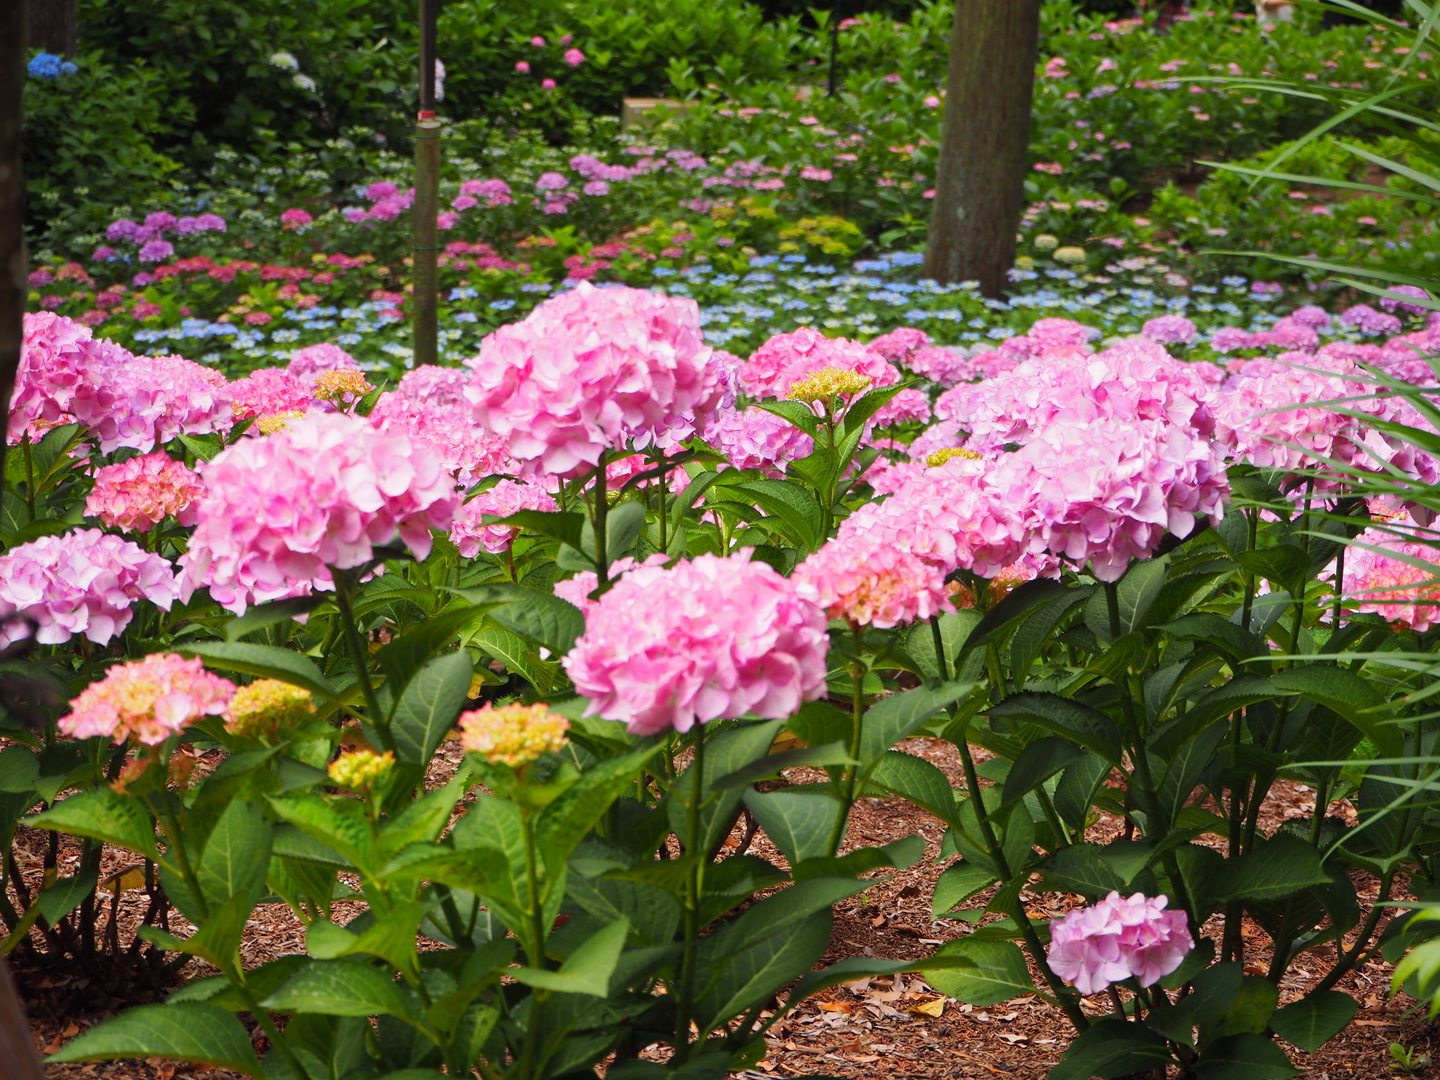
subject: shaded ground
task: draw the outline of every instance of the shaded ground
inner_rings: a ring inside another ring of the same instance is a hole
[[[1018,1080],[1040,1080],[1059,1059],[1071,1033],[1064,1016],[1030,994],[983,1010],[944,999],[914,975],[864,981],[824,992],[776,1026],[765,1056],[744,1080],[823,1074],[843,1077],[917,1080],[1001,1076]],[[944,864],[935,863],[944,825],[901,800],[865,799],[852,814],[849,842],[855,846],[885,843],[917,832],[927,840],[929,857],[839,907],[826,964],[857,954],[893,959],[923,958],[945,941],[968,933],[967,923],[930,917],[930,895]],[[1413,1001],[1388,996],[1390,965],[1376,960],[1349,974],[1337,987],[1355,997],[1361,1010],[1351,1027],[1316,1053],[1293,1052],[1303,1080],[1342,1080],[1400,1075],[1391,1069],[1391,1042],[1440,1059],[1438,1031],[1411,1012]],[[18,967],[16,976],[31,1015],[37,1049],[51,1053],[87,1027],[127,1006],[163,998],[168,988],[149,974],[111,976],[44,969],[33,964]],[[49,1066],[51,1080],[192,1080],[233,1080],[229,1071],[153,1061]],[[302,926],[283,904],[260,908],[247,931],[244,958],[249,965],[303,949]],[[1279,784],[1263,810],[1261,824],[1268,833],[1287,818],[1312,814],[1311,793],[1300,785]],[[1306,952],[1281,985],[1281,1004],[1300,996],[1327,973],[1327,957]],[[961,787],[960,763],[954,747],[939,739],[912,739],[901,748],[932,760]],[[17,842],[17,860],[35,885],[42,875],[47,835],[23,828]],[[1029,912],[1037,918],[1053,918],[1075,904],[1076,898],[1050,893],[1021,893]],[[124,942],[144,909],[140,892],[123,892],[116,926]],[[1119,820],[1101,819],[1087,838],[1104,841],[1119,832]],[[453,743],[443,749],[436,773],[444,775],[459,761]],[[1263,935],[1257,929],[1246,962],[1264,964]],[[79,857],[79,849],[61,849],[57,858],[63,874]],[[1356,874],[1363,898],[1375,897],[1375,879]],[[1429,1062],[1412,1076],[1440,1078],[1440,1068]],[[759,855],[779,859],[761,838],[751,848]],[[189,979],[208,972],[194,961],[180,975]],[[1096,1014],[1109,1010],[1104,997],[1092,998]],[[1354,815],[1346,804],[1336,804],[1329,813]],[[106,874],[124,867],[124,860],[107,861]],[[172,914],[172,926],[183,936],[186,924]],[[346,921],[354,912],[342,909],[337,917]]]

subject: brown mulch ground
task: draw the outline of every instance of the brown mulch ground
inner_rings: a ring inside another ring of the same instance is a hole
[[[942,998],[914,975],[837,987],[804,1004],[773,1029],[766,1055],[743,1080],[825,1074],[846,1078],[924,1080],[1001,1077],[1011,1080],[1040,1080],[1059,1059],[1071,1032],[1063,1016],[1031,994],[983,1009]],[[930,916],[930,894],[944,864],[935,863],[944,826],[900,799],[864,799],[852,813],[849,843],[856,846],[884,843],[917,833],[927,839],[928,858],[875,884],[869,891],[839,906],[826,964],[857,954],[894,960],[928,956],[941,943],[969,932],[967,923]],[[1338,985],[1361,1005],[1355,1023],[1316,1053],[1292,1052],[1304,1080],[1365,1080],[1393,1075],[1389,1047],[1393,1042],[1440,1059],[1440,1038],[1408,998],[1389,996],[1390,965],[1377,960],[1350,974]],[[169,989],[148,972],[82,973],[20,962],[14,974],[31,1016],[37,1049],[50,1053],[90,1025],[128,1006],[162,999]],[[153,1061],[47,1066],[51,1080],[193,1080],[240,1080],[228,1071]],[[260,909],[248,928],[244,956],[249,965],[303,949],[303,928],[283,904]],[[1262,813],[1261,824],[1268,833],[1288,818],[1312,814],[1312,794],[1301,785],[1276,786]],[[1282,1004],[1301,995],[1329,970],[1325,956],[1307,952],[1281,984]],[[940,739],[919,738],[902,746],[942,767],[956,786],[963,786],[956,748]],[[16,842],[17,860],[34,887],[43,874],[47,835],[22,828]],[[1021,894],[1033,917],[1052,918],[1074,904],[1077,898],[1048,893]],[[123,892],[117,922],[120,940],[127,942],[144,909],[139,892]],[[1093,826],[1088,838],[1103,841],[1118,833],[1119,821],[1107,818]],[[62,874],[79,860],[79,847],[57,853]],[[449,773],[459,761],[454,746],[443,749],[439,768]],[[1258,930],[1247,960],[1264,964],[1263,935]],[[1440,1066],[1426,1062],[1413,1076],[1440,1079]],[[1357,884],[1374,899],[1377,882],[1357,873]],[[104,875],[124,868],[126,860],[107,856]],[[780,861],[761,836],[751,850]],[[186,979],[209,973],[194,961],[181,972]],[[183,936],[189,931],[183,919],[172,912],[171,927]],[[1354,816],[1349,806],[1337,803],[1328,812]],[[1094,1012],[1108,1011],[1108,1002],[1097,996]],[[813,779],[796,769],[795,780]]]

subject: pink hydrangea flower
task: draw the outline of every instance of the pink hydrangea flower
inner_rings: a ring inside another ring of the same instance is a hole
[[[464,389],[469,379],[469,372],[463,367],[446,367],[435,365],[421,365],[410,370],[401,379],[396,389],[396,393],[415,403],[448,407],[461,407],[465,405]]]
[[[263,368],[230,384],[234,420],[243,420],[295,411],[305,411],[313,401],[312,386],[284,370],[276,368]]]
[[[1248,349],[1252,347],[1252,334],[1248,331],[1238,327],[1222,327],[1214,332],[1210,341],[1211,347],[1217,352],[1223,354],[1242,349]]]
[[[1362,533],[1346,554],[1343,591],[1353,609],[1379,614],[1388,621],[1421,633],[1440,623],[1440,564],[1435,547],[1424,540],[1433,536],[1406,517],[1395,522],[1388,528],[1371,528]],[[1419,561],[1418,566],[1406,559]]]
[[[731,465],[738,469],[762,469],[780,473],[789,462],[808,456],[814,449],[813,440],[790,422],[763,409],[752,407],[742,410],[724,410],[716,414],[704,431],[705,440],[726,455]]]
[[[874,414],[870,425],[875,428],[882,428],[902,424],[926,424],[931,418],[931,405],[929,399],[922,391],[912,387],[900,391]]]
[[[516,527],[483,523],[486,515],[506,517],[520,510],[552,511],[558,508],[553,497],[538,487],[502,479],[491,488],[469,500],[463,507],[451,527],[450,537],[464,558],[473,558],[482,546],[490,554],[501,554],[512,545],[520,530]]]
[[[303,209],[291,208],[283,212],[280,216],[283,230],[300,230],[314,221],[313,216]]]
[[[1162,345],[1181,344],[1189,345],[1195,341],[1197,336],[1197,328],[1191,320],[1179,315],[1164,315],[1146,321],[1141,330],[1145,337]]]
[[[562,663],[579,693],[591,701],[586,713],[625,722],[633,733],[654,734],[671,728],[684,733],[696,723],[750,715],[773,719],[791,715],[802,703],[825,694],[827,634],[825,617],[820,609],[800,597],[794,585],[772,568],[739,554],[726,559],[707,554],[669,569],[648,565],[633,569],[588,609],[586,630]]]
[[[972,361],[962,349],[940,346],[928,346],[915,351],[904,363],[911,371],[945,388],[949,388],[970,380],[976,375]]]
[[[1379,301],[1381,307],[1390,312],[1400,310],[1412,315],[1425,315],[1430,309],[1420,305],[1412,304],[1390,297],[1381,297]],[[1388,292],[1401,294],[1424,300],[1430,300],[1429,295],[1421,288],[1409,285],[1388,286]]]
[[[585,55],[579,48],[570,48],[565,51],[563,55],[564,60],[569,66],[576,67],[580,66],[585,60]]]
[[[286,372],[301,381],[308,387],[313,388],[315,379],[321,372],[334,370],[359,369],[359,365],[350,354],[337,345],[327,342],[306,347],[297,351],[287,365]]]
[[[203,485],[198,475],[183,463],[172,459],[162,451],[129,459],[122,463],[102,467],[96,472],[94,485],[86,500],[86,515],[98,518],[106,527],[145,533],[166,517],[174,517],[181,525],[192,526],[196,520],[193,505],[203,492]]]
[[[794,332],[776,335],[764,343],[740,369],[740,384],[745,393],[753,398],[785,398],[793,384],[826,367],[858,372],[870,378],[873,386],[888,386],[900,381],[900,372],[879,354],[860,343],[843,338],[828,338],[807,326]]]
[[[12,446],[27,436],[33,441],[52,425],[73,422],[76,408],[87,415],[102,414],[115,406],[115,389],[107,371],[113,362],[130,359],[130,354],[114,342],[93,339],[91,327],[51,312],[25,313],[21,358],[10,405],[7,437]]]
[[[554,595],[572,604],[587,614],[599,602],[588,598],[597,587],[598,578],[594,571],[580,571],[570,578],[555,582],[553,587]],[[631,557],[622,557],[611,564],[608,575],[610,582],[615,582],[637,567],[663,567],[671,560],[667,554],[657,552],[638,563]]]
[[[1020,451],[1001,455],[986,472],[986,480],[1008,511],[1021,517],[1030,552],[1063,556],[1078,566],[1087,564],[1101,581],[1118,581],[1132,558],[1144,559],[1152,555],[1167,530],[1182,537],[1192,532],[1197,516],[1221,517],[1228,488],[1222,446],[1190,427],[1158,420],[1107,416],[1083,422],[1061,422],[1042,429]]]
[[[409,389],[417,389],[420,398],[408,395],[404,378],[396,391],[382,394],[369,416],[371,426],[403,434],[426,447],[440,459],[444,471],[462,485],[467,486],[484,477],[515,470],[506,440],[477,426],[473,420],[468,405],[448,400],[448,393],[437,384],[410,383]]]
[[[1076,909],[1050,924],[1051,941],[1046,954],[1051,969],[1085,996],[1100,992],[1113,983],[1135,977],[1141,986],[1150,986],[1177,969],[1194,944],[1183,911],[1165,911],[1168,900],[1163,896],[1149,899],[1139,892],[1124,900],[1113,891],[1105,899],[1086,908]]]
[[[908,366],[913,355],[930,344],[929,336],[922,330],[911,327],[902,327],[874,339],[868,343],[868,348],[893,364]]]
[[[36,622],[35,640],[42,644],[60,644],[81,633],[96,644],[106,645],[130,623],[134,601],[145,598],[167,611],[179,595],[179,586],[170,563],[129,541],[96,529],[80,529],[61,535],[47,536],[14,548],[0,558],[0,601],[13,606],[17,615]],[[10,643],[21,632],[10,624],[0,627],[0,646]]]
[[[175,355],[155,357],[133,357],[123,361],[113,360],[104,368],[114,397],[108,408],[100,408],[101,398],[72,401],[72,413],[96,435],[102,452],[109,453],[124,446],[147,452],[181,434],[202,434],[228,431],[232,421],[232,403],[228,382],[222,373]]]
[[[204,670],[199,658],[186,659],[174,654],[151,654],[141,659],[111,667],[103,679],[90,685],[71,703],[71,711],[57,722],[60,732],[72,738],[108,737],[120,745],[132,736],[145,745],[156,746],[205,715],[222,715],[237,689],[234,683]]]
[[[431,551],[431,528],[447,529],[459,504],[453,481],[432,449],[402,432],[383,430],[358,417],[340,413],[310,413],[271,435],[228,446],[204,470],[206,493],[198,507],[199,521],[182,562],[184,595],[207,585],[214,600],[241,614],[249,604],[333,588],[330,566],[345,570],[372,560],[375,546],[399,538],[422,560]]]
[[[622,448],[628,440],[638,447],[687,439],[725,399],[728,373],[703,342],[697,303],[630,288],[597,289],[584,281],[575,288],[538,306],[524,321],[500,328],[483,341],[479,355],[468,363],[474,372],[465,392],[480,425],[506,439],[524,474],[574,475],[596,464],[604,450]]]
[[[1332,376],[1285,363],[1253,360],[1216,400],[1217,437],[1226,443],[1233,455],[1257,465],[1290,471],[1318,466],[1327,458],[1349,461],[1357,456],[1355,446],[1364,439],[1358,419],[1324,406],[1324,402],[1350,398],[1370,392],[1353,377],[1361,375],[1349,361],[1334,359]],[[1364,410],[1368,403],[1354,400],[1346,407]],[[1301,354],[1297,360],[1314,362],[1314,358]]]
[[[1317,331],[1329,328],[1331,321],[1329,314],[1323,309],[1315,306],[1306,306],[1298,309],[1291,314],[1290,318],[1295,322],[1301,325]]]
[[[792,577],[798,595],[823,609],[830,618],[843,619],[852,624],[887,628],[925,618],[952,608],[944,584],[944,573],[936,564],[907,549],[892,544],[884,531],[877,529],[857,529],[828,541],[796,567]]]

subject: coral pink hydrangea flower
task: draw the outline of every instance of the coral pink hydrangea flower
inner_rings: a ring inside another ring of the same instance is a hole
[[[1194,944],[1183,911],[1166,911],[1167,897],[1147,898],[1139,892],[1123,900],[1117,892],[1111,892],[1105,899],[1089,907],[1074,910],[1050,924],[1051,941],[1046,956],[1053,971],[1085,996],[1100,992],[1113,983],[1135,977],[1141,986],[1149,986],[1177,969]]]
[[[539,487],[502,479],[491,488],[469,500],[457,516],[451,528],[450,537],[463,557],[470,558],[476,555],[481,546],[490,554],[499,554],[508,549],[520,531],[517,527],[483,523],[484,515],[506,517],[520,510],[554,511],[557,507],[554,498]]]
[[[314,400],[313,386],[284,370],[276,368],[263,368],[230,384],[234,420],[242,420],[306,410]]]
[[[1422,633],[1440,623],[1440,554],[1434,546],[1419,537],[1434,537],[1430,530],[1423,531],[1406,516],[1391,524],[1389,528],[1372,528],[1361,534],[1356,544],[1346,551],[1344,593],[1354,609],[1379,614],[1388,621]]]
[[[802,703],[825,694],[827,634],[824,613],[799,596],[793,584],[769,566],[738,555],[727,558],[705,555],[669,569],[659,566],[635,567],[587,610],[587,629],[562,663],[580,694],[590,699],[588,714],[625,722],[633,733],[652,734],[668,729],[686,732],[696,723],[751,714],[766,718],[789,717]]]
[[[172,459],[162,451],[129,459],[123,463],[101,467],[96,473],[94,485],[86,500],[86,515],[98,518],[106,527],[145,533],[167,516],[174,517],[181,525],[190,526],[196,522],[193,504],[203,493],[203,485],[198,475],[181,462]]]
[[[179,585],[170,563],[131,542],[96,529],[83,529],[60,535],[47,536],[19,546],[0,557],[0,600],[14,607],[16,615],[36,622],[35,640],[42,644],[60,644],[78,633],[103,646],[123,630],[131,620],[134,601],[145,598],[167,611],[179,595]],[[0,630],[1,646],[21,635],[19,627],[8,623]]]
[[[703,343],[697,303],[632,288],[598,289],[585,283],[538,306],[524,321],[499,328],[483,341],[479,355],[468,363],[474,372],[466,393],[479,424],[506,438],[523,474],[575,475],[595,465],[603,452],[632,440],[637,447],[685,439],[719,406],[726,392],[725,366],[712,362],[712,350]]]
[[[900,380],[900,372],[879,354],[863,344],[843,338],[828,338],[807,326],[794,332],[776,335],[765,342],[740,369],[740,386],[751,398],[785,398],[793,384],[825,368],[858,372],[870,378],[874,387],[892,385]]]
[[[432,529],[449,527],[459,500],[439,457],[427,446],[401,432],[379,430],[361,418],[339,413],[312,413],[291,421],[277,433],[230,446],[208,463],[204,473],[206,494],[197,507],[199,522],[182,562],[184,593],[208,585],[213,599],[239,614],[250,604],[333,587],[329,566],[350,569],[372,560],[375,546],[400,538],[420,559],[429,555]]]
[[[141,743],[155,747],[203,716],[223,714],[236,690],[234,683],[206,671],[198,658],[185,659],[175,654],[151,654],[140,660],[111,667],[103,679],[87,687],[72,703],[70,712],[58,721],[59,731],[72,738],[108,737],[120,745],[133,735]]]
[[[944,571],[934,562],[891,542],[885,529],[858,529],[830,540],[796,567],[792,577],[798,595],[822,608],[828,616],[856,624],[886,628],[922,619],[952,608],[944,584]]]

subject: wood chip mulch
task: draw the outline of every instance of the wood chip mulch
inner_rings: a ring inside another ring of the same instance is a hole
[[[839,986],[805,1003],[772,1030],[764,1059],[734,1080],[777,1080],[815,1074],[870,1080],[938,1080],[1003,1077],[1007,1080],[1041,1080],[1062,1055],[1071,1033],[1065,1017],[1032,994],[981,1009],[938,996],[920,977],[903,975]],[[917,833],[927,840],[927,857],[909,869],[885,875],[867,892],[838,906],[827,964],[858,954],[888,959],[928,957],[942,942],[969,933],[968,923],[931,917],[930,898],[935,881],[947,863],[936,862],[944,825],[901,799],[865,799],[852,811],[849,845],[883,844]],[[1440,1033],[1408,997],[1389,994],[1391,966],[1377,959],[1348,975],[1337,987],[1355,998],[1361,1009],[1349,1029],[1312,1055],[1289,1048],[1304,1080],[1369,1080],[1392,1075],[1440,1080],[1440,1067],[1429,1059],[1408,1075],[1392,1068],[1391,1043],[1399,1043],[1420,1057],[1440,1059]],[[160,1000],[181,981],[211,973],[194,960],[167,983],[148,970],[81,971],[49,969],[41,962],[15,957],[15,978],[30,1015],[37,1050],[51,1053],[85,1029],[128,1006]],[[231,1071],[153,1060],[47,1066],[49,1080],[242,1080]],[[303,928],[284,905],[267,905],[257,911],[247,930],[244,958],[248,966],[303,949]],[[1311,815],[1313,794],[1300,784],[1277,784],[1262,812],[1261,824],[1268,834],[1289,818]],[[1281,1004],[1300,996],[1329,970],[1325,956],[1306,952],[1281,984]],[[22,827],[16,841],[16,859],[28,879],[40,883],[48,835]],[[956,748],[939,739],[916,738],[901,747],[933,762],[963,787]],[[1028,911],[1037,918],[1054,918],[1079,902],[1080,898],[1049,893],[1021,893]],[[122,893],[117,922],[120,941],[127,942],[142,913],[140,893]],[[1119,820],[1102,818],[1086,836],[1102,842],[1119,833]],[[1376,881],[1356,873],[1364,910],[1376,894]],[[62,847],[57,855],[62,874],[79,859],[79,848]],[[1263,935],[1257,929],[1247,961],[1264,964]],[[438,763],[440,772],[452,772],[459,756],[446,746]],[[125,856],[107,852],[104,875],[125,867]],[[760,836],[751,847],[756,854],[782,861]],[[347,921],[361,906],[346,902],[336,917]],[[172,911],[171,928],[183,936],[189,927]],[[1328,813],[1354,816],[1344,803],[1332,805]],[[818,778],[804,770],[791,771],[795,782]],[[1109,1009],[1103,996],[1094,998],[1096,1014]]]

